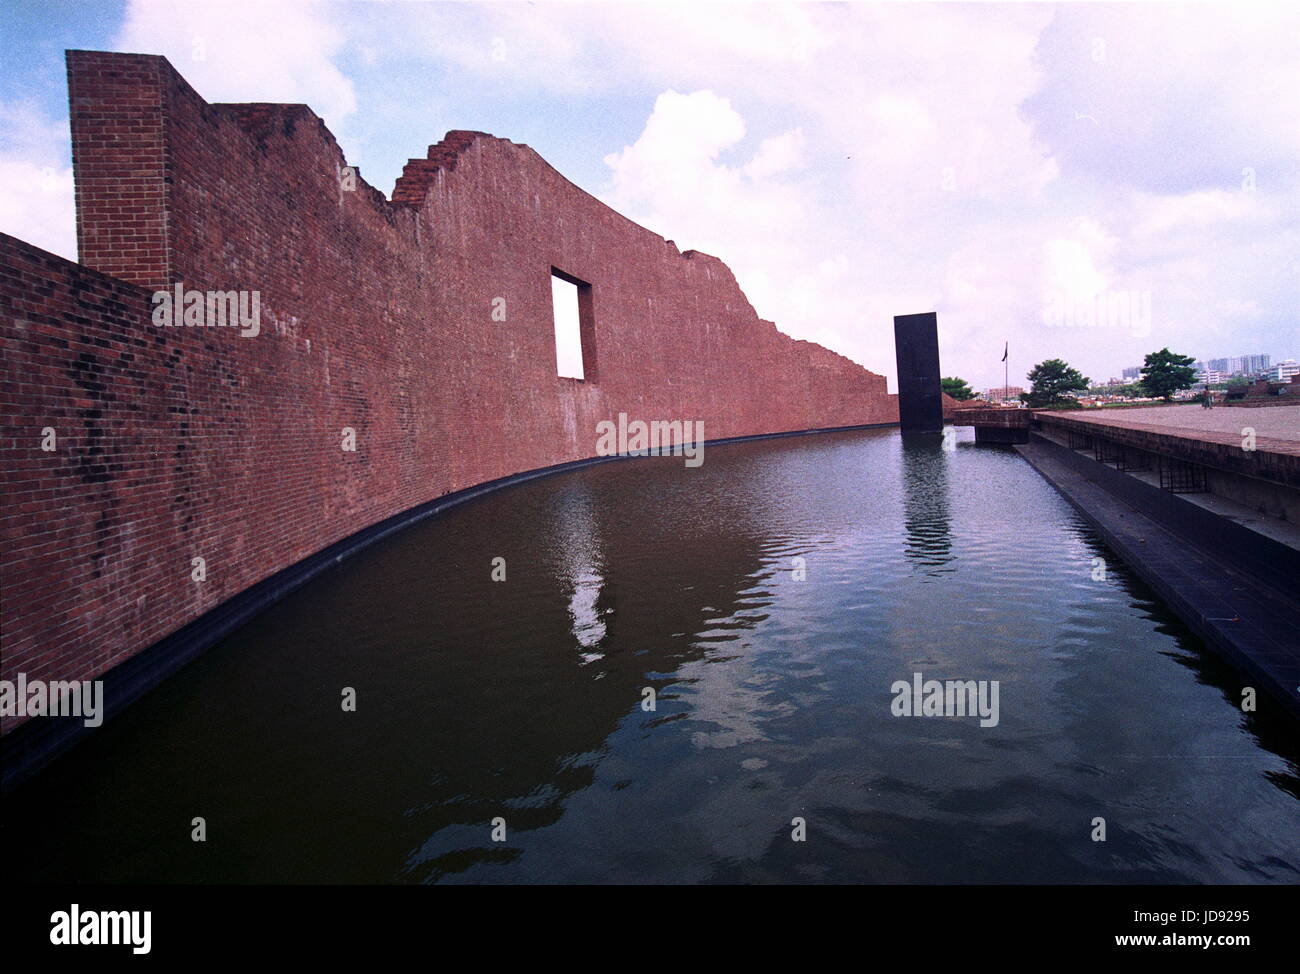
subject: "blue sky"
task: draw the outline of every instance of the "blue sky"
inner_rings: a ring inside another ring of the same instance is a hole
[[[676,244],[716,254],[730,265],[757,311],[791,335],[820,342],[893,379],[892,315],[937,309],[944,373],[962,375],[978,388],[1001,382],[1002,342],[1010,341],[1013,384],[1038,360],[1059,356],[1101,381],[1163,345],[1202,358],[1267,351],[1276,359],[1300,355],[1300,4],[731,4],[162,2],[9,3],[0,15],[0,229],[75,259],[63,51],[72,47],[164,54],[208,101],[304,101],[321,115],[367,180],[388,193],[403,164],[454,128],[476,129],[528,144],[577,184]]]

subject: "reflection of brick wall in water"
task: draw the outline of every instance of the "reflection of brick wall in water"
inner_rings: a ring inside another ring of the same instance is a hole
[[[4,678],[80,679],[95,676],[251,585],[378,520],[472,484],[595,454],[597,422],[623,412],[643,420],[702,420],[708,438],[897,421],[883,378],[816,344],[793,340],[758,318],[721,260],[678,248],[606,207],[562,177],[529,148],[479,133],[455,132],[407,167],[390,202],[358,177],[349,189],[342,153],[324,124],[304,105],[209,105],[160,57],[70,51],[68,61],[79,242],[83,268],[9,238],[0,238],[0,300],[3,304]],[[260,292],[261,334],[249,339],[228,328],[160,328],[150,322],[150,292],[179,284],[187,289]],[[588,382],[557,378],[550,286],[553,267],[583,283]],[[58,433],[54,453],[39,449],[44,426]],[[340,449],[343,427],[356,429],[356,452]],[[207,581],[190,580],[194,557],[206,559]]]

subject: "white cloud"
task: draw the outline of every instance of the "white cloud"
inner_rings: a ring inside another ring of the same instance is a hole
[[[827,32],[823,13],[816,4],[682,3],[572,3],[486,4],[402,4],[387,8],[401,26],[384,30],[386,43],[399,47],[406,55],[423,53],[448,61],[469,72],[495,77],[507,74],[548,91],[586,94],[621,87],[630,76],[670,82],[686,87],[723,73],[740,76],[756,67],[774,66],[790,73],[825,67],[834,59],[833,34]]]
[[[331,20],[332,11],[321,4],[308,2],[249,2],[245,0],[195,0],[181,4],[171,0],[131,0],[114,46],[117,51],[163,55],[210,102],[276,102],[308,104],[329,123],[336,123],[356,110],[356,98],[352,83],[333,63],[345,45],[346,33]]]
[[[944,369],[980,386],[1001,381],[1001,341],[1009,338],[1021,373],[1037,360],[1061,355],[1090,375],[1105,376],[1162,344],[1203,357],[1258,351],[1295,355],[1300,209],[1299,61],[1293,56],[1300,11],[1216,5],[694,4],[357,4],[178,4],[134,0],[116,47],[164,53],[209,100],[305,100],[333,125],[357,103],[340,63],[351,53],[368,101],[366,132],[389,132],[373,104],[408,106],[410,88],[434,71],[449,100],[473,86],[554,116],[556,138],[601,145],[610,176],[601,198],[659,234],[727,261],[758,313],[796,337],[815,339],[879,372],[893,375],[892,315],[938,309]],[[1043,327],[1043,296],[1053,289],[1150,292],[1154,309],[1150,336]],[[63,156],[46,162],[29,146],[0,153],[12,179],[29,185],[43,166],[66,173],[66,132]],[[0,219],[40,226],[42,209],[13,191],[0,191]],[[417,144],[438,135],[412,130],[409,111],[399,124]],[[621,134],[628,117],[645,121],[635,139]],[[193,60],[195,37],[204,38],[206,61]]]
[[[671,90],[660,94],[637,142],[606,157],[613,184],[604,201],[643,225],[672,237],[681,249],[696,249],[724,258],[751,302],[788,331],[788,316],[805,301],[837,303],[847,258],[841,254],[825,254],[806,244],[813,237],[817,206],[812,186],[798,172],[803,156],[804,135],[797,128],[763,140],[747,159],[739,147],[747,132],[744,120],[727,100],[708,90],[685,95]]]
[[[1300,72],[1295,43],[1300,34],[1300,8],[1284,4],[1071,4],[1059,6],[1038,44],[1037,59],[1045,66],[1043,86],[1025,109],[1038,134],[1051,146],[1067,173],[1163,193],[1208,188],[1236,188],[1244,168],[1255,168],[1261,182],[1277,187],[1300,154],[1300,125],[1296,125]],[[1091,114],[1097,123],[1075,123],[1075,113]]]
[[[75,205],[67,121],[47,119],[31,102],[0,103],[0,194],[0,230],[70,260],[76,260]]]
[[[1113,249],[1114,241],[1096,221],[1085,219],[1077,222],[1070,236],[1050,239],[1044,247],[1044,286],[1048,292],[1079,296],[1099,294],[1108,291],[1112,275],[1104,268],[1107,254]]]
[[[666,194],[657,203],[667,205],[682,202],[685,196],[708,189],[710,184],[732,181],[728,170],[712,165],[719,153],[740,141],[746,132],[743,121],[727,100],[709,91],[699,91],[687,96],[670,90],[659,96],[643,133],[635,144],[607,157],[605,161],[614,171],[616,196],[621,200],[634,204],[657,192]]]
[[[752,180],[758,180],[804,166],[805,162],[805,140],[801,129],[796,129],[768,138],[763,141],[754,157],[744,168],[744,174]]]
[[[691,178],[629,192],[625,173],[616,172],[612,203],[683,245],[709,250],[731,264],[758,311],[795,336],[814,338],[878,371],[893,374],[891,317],[901,312],[940,309],[945,371],[965,371],[977,385],[1001,381],[1001,371],[984,352],[1009,337],[1024,358],[1072,357],[1085,372],[1105,377],[1156,342],[1204,356],[1267,349],[1283,355],[1294,336],[1296,218],[1300,208],[1294,169],[1278,165],[1297,148],[1300,76],[1286,37],[1286,21],[1210,7],[1186,17],[1182,8],[1100,8],[1081,16],[1046,7],[809,7],[804,19],[814,56],[781,60],[761,46],[728,58],[700,30],[675,36],[666,56],[657,61],[642,52],[664,40],[653,21],[603,37],[624,78],[699,82],[729,102],[753,107],[739,126],[732,121],[724,151],[681,135],[695,153]],[[1053,291],[1069,294],[1150,293],[1154,308],[1150,334],[1043,328],[1044,296]],[[747,144],[735,133],[758,117],[783,120],[799,150],[762,146],[745,165],[728,164]],[[1188,187],[1189,175],[1209,159],[1220,183]],[[787,157],[797,178],[788,184],[770,178]],[[831,276],[817,269],[828,256],[851,269]],[[1103,37],[1104,62],[1093,61],[1095,38]],[[1099,123],[1075,118],[1079,111],[1098,113]],[[616,85],[617,70],[599,84]]]
[[[1216,224],[1231,223],[1253,223],[1261,216],[1260,196],[1245,191],[1203,190],[1174,195],[1160,195],[1141,193],[1135,195],[1136,218],[1132,228],[1134,233],[1144,236],[1160,236],[1181,230],[1201,230]]]

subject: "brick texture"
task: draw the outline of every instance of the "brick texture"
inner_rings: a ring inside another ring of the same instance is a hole
[[[453,491],[504,476],[595,455],[600,419],[702,420],[707,439],[898,421],[883,378],[818,345],[791,339],[755,314],[726,265],[712,256],[679,249],[578,190],[528,147],[480,133],[454,132],[406,167],[390,200],[358,176],[352,190],[339,177],[347,162],[325,125],[305,105],[207,105],[162,57],[68,52],[80,266],[0,234],[2,518],[4,678],[88,680],[265,578],[377,521]],[[160,327],[151,323],[151,292],[179,283],[188,289],[259,291],[262,334],[243,338],[235,328]],[[589,284],[588,382],[557,377],[550,287],[552,268]],[[191,581],[191,558],[206,559],[207,581]],[[356,430],[356,452],[341,450],[342,428]],[[43,428],[56,430],[57,450],[41,450]],[[506,321],[492,319],[496,298],[504,298]]]

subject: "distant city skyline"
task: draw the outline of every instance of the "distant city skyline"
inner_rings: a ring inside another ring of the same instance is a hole
[[[1280,362],[1295,361],[1288,357],[1276,358],[1270,353],[1254,353],[1208,359],[1195,359],[1192,366],[1198,373],[1207,372],[1219,373],[1228,376],[1257,374],[1268,370]],[[1126,380],[1136,380],[1141,377],[1142,365],[1123,367],[1119,377]]]

